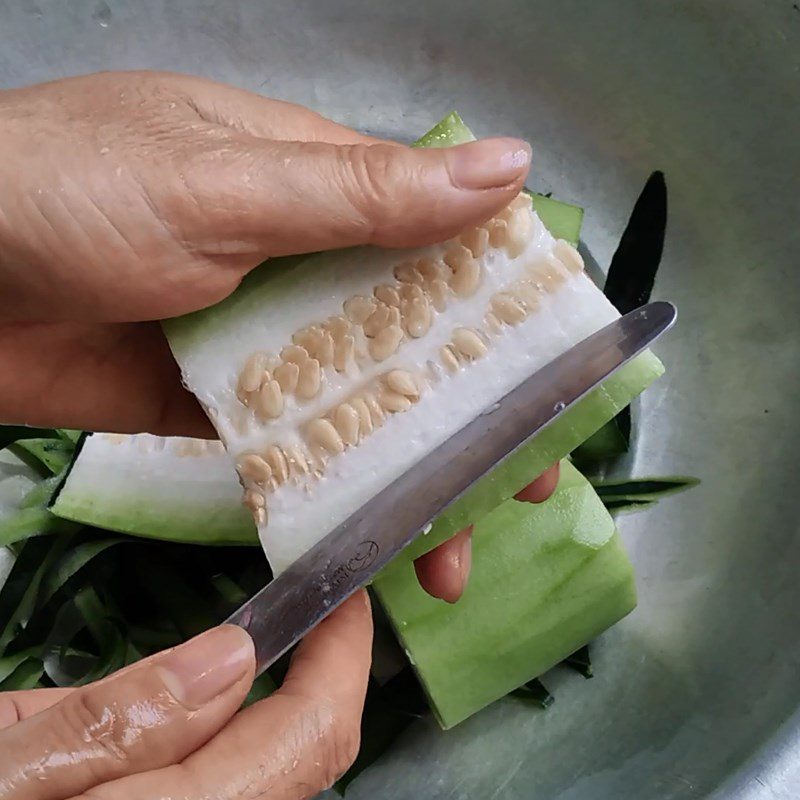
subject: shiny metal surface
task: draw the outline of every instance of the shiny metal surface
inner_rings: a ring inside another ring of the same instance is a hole
[[[631,466],[636,474],[688,473],[702,478],[701,487],[620,524],[638,570],[641,601],[638,610],[603,638],[596,651],[596,676],[592,681],[561,674],[549,681],[558,701],[544,714],[510,701],[496,705],[446,735],[423,723],[409,731],[391,754],[353,783],[348,798],[473,798],[586,800],[720,798],[785,800],[800,796],[800,573],[798,405],[800,398],[800,192],[800,13],[792,0],[701,0],[659,1],[407,0],[398,4],[359,0],[174,0],[10,0],[0,3],[0,85],[14,85],[99,69],[145,67],[193,72],[303,103],[370,131],[412,138],[454,106],[479,133],[523,134],[535,144],[533,186],[587,207],[583,241],[606,266],[637,195],[651,169],[664,169],[670,193],[670,216],[664,261],[655,296],[671,298],[681,310],[681,325],[658,351],[670,370],[642,402],[644,424]]]
[[[542,431],[607,378],[654,343],[676,320],[676,308],[663,300],[634,310],[582,341],[532,375],[431,452],[424,460],[397,478],[240,607],[225,621],[243,627],[255,641],[257,676],[274,663],[320,621],[371,579],[472,485]]]

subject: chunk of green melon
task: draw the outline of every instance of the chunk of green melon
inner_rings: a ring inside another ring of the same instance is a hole
[[[87,435],[78,448],[68,474],[51,501],[50,510],[56,517],[142,537],[210,545],[256,544],[258,540],[252,517],[241,503],[241,490],[232,464],[219,443],[175,437],[164,438],[146,434],[127,436],[97,433]]]
[[[472,572],[464,595],[454,606],[430,597],[420,588],[409,560],[397,559],[385,569],[373,585],[420,680],[442,728],[450,728],[521,685],[545,672],[630,612],[637,604],[633,572],[612,520],[588,481],[569,462],[562,462],[559,486],[548,502],[536,505],[509,500],[482,518],[474,529]]]

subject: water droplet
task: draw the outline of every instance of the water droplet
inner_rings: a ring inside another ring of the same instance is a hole
[[[112,11],[108,4],[103,0],[98,0],[98,1],[92,14],[92,19],[97,22],[101,27],[106,28],[108,27],[112,16]]]
[[[566,404],[562,401],[558,401],[554,406],[554,412],[558,413],[562,411],[566,408]]]

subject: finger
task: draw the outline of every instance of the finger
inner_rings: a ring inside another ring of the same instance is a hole
[[[206,742],[237,710],[250,687],[254,670],[253,642],[245,632],[235,626],[224,626],[205,633],[146,666],[71,692],[53,706],[0,732],[0,785],[6,796],[21,800],[54,800],[79,794],[105,781],[178,762]]]
[[[25,691],[16,691],[0,693],[0,730],[11,726],[52,706],[71,693],[75,689],[67,688],[45,688]]]
[[[41,427],[67,427],[85,430],[131,433],[145,431],[157,434],[216,438],[213,428],[198,402],[181,384],[180,372],[159,325],[155,323],[101,326],[63,323],[33,323],[25,325],[0,325],[0,418]]]
[[[558,484],[560,473],[560,467],[558,463],[545,472],[534,481],[519,492],[514,496],[516,500],[534,503],[539,503],[548,499],[554,492]]]
[[[467,583],[471,567],[471,539],[473,527],[469,526],[458,533],[437,547],[415,560],[414,565],[417,578],[422,588],[432,596],[454,604],[462,595]]]
[[[323,143],[265,141],[241,135],[233,138],[237,146],[226,145],[225,156],[215,155],[212,162],[202,153],[186,171],[186,180],[197,205],[181,233],[196,251],[209,258],[220,258],[232,252],[246,255],[254,263],[254,256],[266,257],[368,244],[390,247],[410,247],[443,241],[470,226],[485,221],[509,203],[521,190],[530,164],[530,147],[517,139],[490,139],[442,149],[419,149],[381,144],[334,145]]]
[[[92,790],[91,800],[161,800],[167,796],[191,800],[212,797],[221,800],[248,797],[268,797],[272,800],[312,797],[335,781],[353,762],[359,745],[360,723],[369,672],[372,632],[369,604],[365,592],[361,592],[341,606],[307,636],[295,654],[283,686],[270,697],[241,711],[215,738],[178,765],[112,782]]]

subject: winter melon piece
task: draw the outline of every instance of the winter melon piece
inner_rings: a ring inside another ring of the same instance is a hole
[[[545,672],[629,613],[637,605],[633,571],[608,512],[587,480],[569,462],[562,462],[558,489],[546,503],[535,505],[508,500],[474,526],[471,578],[461,599],[454,606],[432,598],[417,585],[411,563],[402,559],[392,562],[373,583],[443,728],[450,728],[521,685]]]
[[[201,544],[255,544],[258,540],[252,516],[242,504],[242,493],[231,461],[220,442],[176,437],[165,438],[147,434],[125,435],[96,433],[87,435],[79,445],[69,472],[51,502],[50,511],[58,517],[116,531],[144,537]]]
[[[186,385],[197,395],[236,463],[265,551],[278,574],[365,502],[541,366],[620,315],[583,271],[582,259],[573,246],[549,232],[524,194],[494,218],[450,241],[415,250],[357,248],[268,263],[251,273],[232,296],[210,309],[163,323]],[[437,528],[437,537],[453,533],[452,520],[466,515],[473,522],[521,487],[538,470],[566,455],[640,392],[662,370],[659,362],[647,353],[583,406],[559,427],[551,426],[546,446],[523,450],[450,510],[449,522]],[[434,137],[437,143],[463,141],[466,129],[443,124]]]

